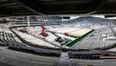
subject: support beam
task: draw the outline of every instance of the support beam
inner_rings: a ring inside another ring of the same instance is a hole
[[[106,2],[107,4],[107,0],[93,0],[91,5],[90,6],[90,11],[86,14],[90,14],[88,15],[96,13]]]
[[[53,5],[60,4],[58,5],[63,4],[76,4],[83,3],[87,3],[91,1],[85,0],[67,0],[63,1],[64,0],[60,1],[40,1],[44,3],[42,4],[49,4],[47,5],[51,4],[49,5],[53,4],[51,5],[55,4]]]
[[[0,0],[0,2],[4,2],[9,0]]]
[[[0,7],[6,6],[15,5],[18,3],[10,3],[6,4],[0,5]]]
[[[37,5],[40,3],[36,0],[32,1],[34,0],[14,0],[12,1],[17,2],[24,7],[29,10],[38,15],[44,15],[46,14],[42,13],[44,11],[40,11],[43,9],[41,9],[41,5]]]
[[[27,16],[27,26],[30,27],[30,16]]]

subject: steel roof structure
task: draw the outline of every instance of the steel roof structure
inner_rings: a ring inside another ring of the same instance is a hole
[[[63,15],[78,14],[76,15],[85,14],[89,15],[93,14],[97,14],[110,15],[115,15],[116,13],[116,7],[115,9],[116,4],[116,0],[0,0],[0,16],[17,16],[32,15]]]

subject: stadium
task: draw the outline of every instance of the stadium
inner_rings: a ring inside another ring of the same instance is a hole
[[[115,6],[116,2],[115,0],[64,0],[0,0],[0,66],[52,66],[116,66],[116,14],[115,16],[116,12]]]

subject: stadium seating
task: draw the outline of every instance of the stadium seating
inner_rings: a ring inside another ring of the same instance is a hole
[[[43,17],[45,25],[60,25],[61,19],[61,17],[57,17],[56,15],[56,17],[52,17],[52,15],[50,18],[50,16],[48,17]],[[30,17],[30,26],[36,26],[34,25],[39,26],[41,25],[41,19],[39,17],[38,19],[35,17]],[[23,21],[25,22],[15,22],[12,24],[17,25],[25,25],[26,27],[27,23],[28,22]]]
[[[17,44],[13,44],[9,46],[9,49],[12,49],[25,52],[39,55],[46,56],[50,56],[59,57],[60,56],[60,52],[62,51],[54,50],[47,49],[39,48],[31,47],[23,45]]]
[[[1,41],[0,45],[4,46],[8,46],[8,48],[13,50],[25,52],[35,54],[40,55],[44,56],[42,55],[49,56],[59,57],[60,55],[61,50],[56,50],[41,48],[36,48],[28,45],[24,43],[18,42],[11,33],[6,33],[8,32],[1,31],[0,34],[0,43]]]
[[[103,54],[103,52],[101,51],[91,50],[93,51],[80,51],[76,52],[72,51],[67,52],[69,53],[69,57],[71,58],[75,58],[86,59],[99,59],[99,56]]]
[[[12,35],[12,37],[9,37],[8,34],[11,36],[12,34],[1,31],[0,34],[0,42],[2,42],[1,45],[3,42],[4,46],[8,46],[8,40],[14,39]]]
[[[33,47],[28,45],[24,43],[19,42],[15,40],[14,36],[10,33],[5,32],[1,31],[0,34],[0,43],[1,41],[0,45],[3,46],[1,45],[8,46],[8,49],[10,49],[23,52],[34,54],[44,56],[58,57],[62,56],[61,55],[62,50],[58,50],[46,48],[37,47],[39,48],[35,47]],[[85,49],[86,50],[82,49],[79,49],[81,50],[77,50],[73,51],[67,50],[68,52],[69,58],[73,58],[88,59],[99,59],[99,58],[101,55],[108,56],[106,55],[111,56],[113,55],[114,57],[116,54],[114,53],[106,53],[108,52],[105,53],[101,51],[95,50],[90,50],[92,51]],[[56,65],[66,65],[70,62],[68,60],[66,63],[66,61],[62,64],[59,59],[59,63]],[[62,58],[61,59],[62,61]]]

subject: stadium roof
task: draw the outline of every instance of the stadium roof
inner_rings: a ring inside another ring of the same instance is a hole
[[[24,15],[22,16],[27,15],[68,15],[66,14],[71,15],[69,14],[73,15],[72,14],[76,15],[76,14],[80,15],[80,14],[82,15],[83,14],[87,15],[86,14],[88,15],[95,14],[112,15],[115,15],[116,13],[116,0],[0,0],[0,16],[18,16],[22,15],[20,16]]]

